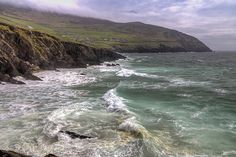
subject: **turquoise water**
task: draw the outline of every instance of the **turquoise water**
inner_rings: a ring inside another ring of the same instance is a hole
[[[41,156],[45,154],[52,153],[60,156],[103,157],[153,157],[157,156],[170,157],[180,156],[187,157],[207,156],[212,157],[236,157],[236,53],[221,53],[182,53],[144,54],[125,54],[129,59],[116,61],[121,65],[120,67],[94,66],[87,69],[60,69],[61,72],[47,71],[35,74],[43,79],[43,82],[31,81],[26,81],[26,85],[21,86],[13,85],[0,85],[0,149],[8,149],[22,152],[30,155]],[[58,131],[65,130],[95,137],[87,140],[73,139]],[[87,75],[79,75],[83,72]]]

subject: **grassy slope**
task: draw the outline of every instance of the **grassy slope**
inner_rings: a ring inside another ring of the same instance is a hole
[[[176,47],[181,46],[180,38],[185,38],[188,40],[194,40],[192,41],[198,43],[198,40],[194,41],[196,39],[182,33],[172,30],[161,27],[149,25],[144,24],[136,22],[132,23],[115,23],[110,21],[97,19],[80,17],[68,15],[61,15],[54,13],[45,13],[28,9],[21,9],[8,6],[0,5],[0,21],[10,24],[16,25],[21,27],[35,30],[45,32],[67,41],[71,41],[85,44],[90,46],[103,48],[122,47],[128,47],[130,48],[142,46],[143,47],[154,48],[159,47],[161,43],[170,47]]]

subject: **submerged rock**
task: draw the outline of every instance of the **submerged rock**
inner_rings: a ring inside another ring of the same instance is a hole
[[[85,76],[87,74],[83,73],[80,73],[80,75]]]
[[[61,133],[66,134],[70,136],[70,138],[75,139],[79,138],[80,139],[88,139],[95,138],[90,136],[85,135],[81,135],[74,132],[66,131],[61,131],[58,133]]]
[[[46,157],[58,157],[52,154],[50,154],[45,156]]]
[[[118,64],[111,63],[110,65],[110,63],[105,65],[109,67],[110,66],[121,66]]]

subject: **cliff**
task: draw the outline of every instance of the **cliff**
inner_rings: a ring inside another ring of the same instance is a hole
[[[99,64],[102,62],[115,60],[124,57],[107,49],[98,48],[94,48],[80,44],[69,42],[62,41],[55,37],[41,32],[28,30],[12,26],[4,23],[0,23],[0,81],[15,83],[22,83],[11,78],[17,76],[22,76],[28,79],[38,80],[39,78],[35,77],[32,73],[39,70],[45,70],[59,68],[67,68],[86,67],[87,64],[92,65]]]

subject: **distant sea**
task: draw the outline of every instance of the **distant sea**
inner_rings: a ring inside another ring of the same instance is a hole
[[[236,157],[236,52],[221,52],[209,53],[178,53],[138,54],[124,54],[128,59],[116,61],[121,66],[106,66],[106,63],[99,66],[92,66],[86,69],[58,69],[61,71],[44,71],[36,74],[44,81],[34,81],[24,80],[27,85],[0,85],[0,149],[11,150],[39,157],[51,153],[63,157],[166,157]],[[73,132],[82,135],[88,135],[95,138],[87,139],[73,139],[60,130]]]

